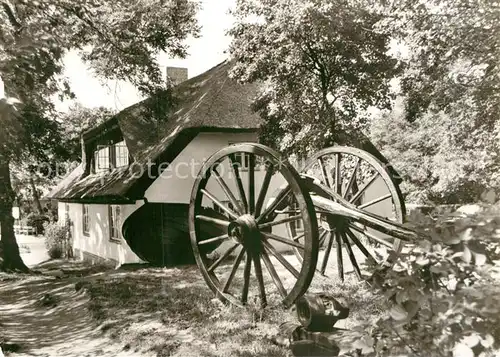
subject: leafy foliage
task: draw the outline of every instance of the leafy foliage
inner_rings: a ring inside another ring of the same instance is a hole
[[[460,101],[464,104],[461,110],[466,111],[472,120],[480,119],[481,125],[490,126],[495,124],[500,103],[500,89],[498,82],[500,53],[496,49],[500,31],[498,20],[500,13],[500,4],[486,0],[431,0],[424,3],[416,0],[395,0],[390,5],[381,7],[384,20],[377,25],[391,32],[395,39],[406,47],[407,55],[400,58],[408,66],[402,77],[402,89],[408,96],[407,108],[410,120],[414,120],[428,109],[435,111],[453,112],[453,106]]]
[[[63,0],[45,0],[37,1],[17,0],[12,2],[3,2],[0,14],[0,40],[2,51],[0,58],[0,75],[9,94],[24,103],[20,123],[6,125],[8,135],[3,142],[14,144],[12,148],[19,148],[21,131],[31,138],[31,128],[25,128],[31,121],[25,117],[31,113],[50,121],[46,116],[54,117],[53,106],[50,100],[51,94],[72,95],[68,84],[61,76],[63,68],[62,58],[66,52],[73,49],[80,50],[84,59],[99,77],[129,81],[145,94],[150,94],[165,86],[156,56],[161,50],[176,56],[186,56],[185,39],[191,35],[197,35],[199,31],[195,17],[198,6],[195,1],[188,0],[152,1],[148,0],[118,1],[89,0],[74,2]]]
[[[62,127],[64,132],[64,147],[67,151],[69,160],[77,161],[81,161],[81,144],[80,137],[82,133],[101,124],[112,117],[115,112],[105,107],[91,108],[86,108],[79,104],[76,104],[69,108],[69,111],[60,118]]]
[[[494,2],[483,0],[465,1],[431,0],[424,3],[414,0],[401,0],[379,8],[383,20],[376,25],[393,35],[394,41],[400,44],[405,51],[399,58],[405,69],[400,76],[401,92],[405,99],[403,104],[405,111],[391,114],[373,123],[372,136],[376,144],[383,150],[409,183],[406,188],[412,200],[442,203],[473,202],[484,188],[500,187],[499,175],[500,125],[498,119],[500,104],[499,68],[500,56],[498,49],[500,6]]]
[[[45,244],[47,251],[49,255],[52,259],[58,259],[63,257],[67,257],[68,253],[71,248],[69,246],[69,229],[68,225],[62,226],[57,223],[55,221],[54,223],[45,224]]]
[[[395,63],[387,54],[389,35],[375,31],[375,25],[381,17],[369,11],[358,2],[339,0],[288,1],[282,0],[261,0],[257,1],[239,0],[234,14],[236,22],[230,33],[234,38],[231,47],[231,54],[237,60],[232,74],[242,82],[260,81],[266,83],[254,106],[267,121],[263,129],[263,141],[274,146],[280,141],[282,151],[305,152],[328,145],[339,139],[338,132],[348,132],[365,126],[367,120],[365,110],[370,106],[388,107],[388,81],[395,73]]]
[[[500,208],[497,207],[474,216],[460,217],[443,217],[434,222],[429,217],[415,215],[413,219],[427,237],[399,255],[393,255],[393,265],[381,269],[374,274],[375,286],[381,290],[388,299],[388,314],[372,322],[368,322],[357,329],[363,349],[367,356],[389,356],[396,351],[405,351],[413,356],[494,356],[499,346],[500,336],[498,321],[500,314],[500,286],[498,278],[500,277],[500,221],[499,216]]]
[[[194,0],[119,0],[115,1],[95,0],[70,1],[66,0],[5,0],[0,5],[0,77],[5,87],[5,92],[21,101],[24,105],[15,113],[11,103],[0,101],[0,124],[3,128],[0,134],[0,219],[3,226],[2,241],[8,241],[4,255],[11,260],[6,265],[14,267],[22,265],[12,228],[11,210],[14,197],[11,186],[9,165],[12,160],[23,161],[25,157],[33,158],[33,162],[27,162],[29,173],[40,158],[54,159],[58,155],[67,154],[60,146],[63,129],[53,118],[57,118],[51,99],[55,93],[61,97],[72,96],[68,82],[63,76],[63,57],[70,49],[79,51],[83,58],[100,78],[105,78],[129,81],[144,94],[152,94],[163,88],[164,83],[157,59],[159,52],[181,57],[186,55],[185,39],[191,36],[197,36],[199,31],[196,18],[198,2]]]
[[[477,202],[482,192],[489,188],[499,188],[500,184],[498,155],[500,148],[497,141],[500,136],[500,126],[492,131],[477,127],[471,117],[466,117],[467,113],[459,108],[465,106],[456,104],[454,114],[426,112],[413,122],[406,120],[404,112],[394,111],[381,117],[371,124],[370,136],[375,146],[380,147],[392,165],[396,167],[403,180],[402,190],[406,193],[408,201],[419,203],[462,203]]]

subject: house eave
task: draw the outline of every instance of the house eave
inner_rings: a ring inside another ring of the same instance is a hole
[[[135,204],[137,200],[121,196],[98,196],[94,197],[86,197],[54,198],[56,200],[63,203],[68,203],[91,204]]]

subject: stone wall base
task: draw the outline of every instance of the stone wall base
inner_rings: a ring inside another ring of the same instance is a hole
[[[115,268],[119,266],[119,262],[113,259],[105,258],[96,255],[89,252],[75,248],[73,249],[74,253],[74,258],[82,260],[90,263],[93,265],[102,265],[109,266]]]

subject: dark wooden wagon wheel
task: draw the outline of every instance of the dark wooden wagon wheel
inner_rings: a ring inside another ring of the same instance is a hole
[[[340,146],[335,146],[320,151],[308,159],[301,171],[306,179],[311,176],[316,182],[337,194],[327,197],[341,204],[359,209],[368,212],[373,216],[399,223],[403,223],[405,216],[405,208],[403,199],[399,188],[387,167],[371,154],[356,148]],[[344,269],[342,248],[346,252],[356,276],[361,279],[361,271],[359,262],[355,255],[358,249],[371,264],[378,264],[382,263],[381,259],[376,257],[373,250],[374,246],[383,246],[397,252],[401,250],[403,245],[401,240],[366,226],[352,218],[332,215],[317,208],[317,216],[319,223],[319,248],[324,254],[318,258],[318,270],[325,276],[329,260],[334,250],[337,263],[338,276],[343,282],[344,278]],[[300,234],[293,225],[289,225],[289,236],[296,236]],[[295,249],[296,256],[302,257],[300,250]],[[375,184],[379,189],[375,189]]]
[[[261,306],[268,305],[272,299],[289,307],[307,291],[314,274],[317,261],[318,241],[318,228],[311,199],[296,170],[276,152],[262,145],[245,143],[230,146],[217,152],[204,163],[194,183],[189,210],[189,225],[192,248],[196,261],[207,284],[219,299],[239,305],[260,301]],[[305,232],[300,243],[279,230],[289,222],[299,221]],[[302,259],[298,261],[293,253],[287,256],[279,246],[300,250]],[[282,213],[292,202],[296,205],[297,213],[291,216]],[[272,187],[281,187],[278,196],[270,200]],[[216,243],[216,250],[205,248]]]

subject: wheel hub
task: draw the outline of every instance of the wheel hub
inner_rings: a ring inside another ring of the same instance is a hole
[[[335,230],[340,231],[338,232],[344,231],[347,226],[349,222],[349,219],[343,216],[329,215],[322,214],[320,217],[320,225],[327,231],[331,232]]]
[[[260,239],[261,235],[259,230],[258,225],[254,217],[250,214],[246,214],[241,216],[236,220],[230,223],[228,227],[228,235],[236,242],[243,245],[247,248],[256,247],[260,246]]]

